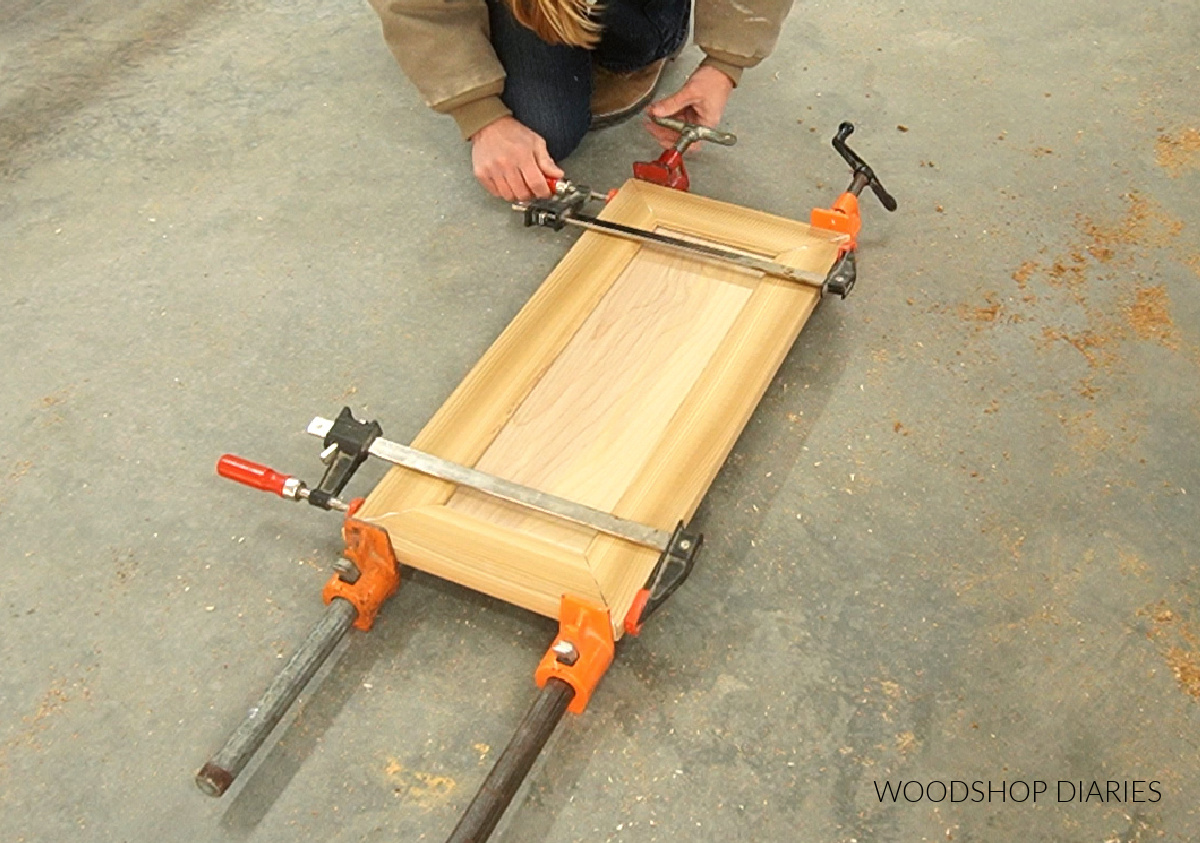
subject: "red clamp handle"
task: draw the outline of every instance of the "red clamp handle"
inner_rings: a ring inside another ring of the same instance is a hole
[[[221,456],[217,463],[217,472],[219,476],[233,480],[243,485],[285,497],[294,497],[286,493],[290,480],[292,488],[301,485],[291,477],[280,473],[266,466],[253,462],[232,454],[226,454]]]

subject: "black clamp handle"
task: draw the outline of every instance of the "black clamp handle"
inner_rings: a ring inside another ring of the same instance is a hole
[[[886,210],[893,213],[898,207],[896,200],[881,184],[870,166],[846,144],[846,140],[854,131],[854,125],[849,122],[843,122],[839,125],[838,132],[831,142],[834,148],[853,169],[853,180],[847,191],[858,196],[864,187],[870,187]]]

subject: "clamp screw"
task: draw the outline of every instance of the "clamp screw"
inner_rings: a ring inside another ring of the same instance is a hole
[[[578,660],[579,656],[579,652],[575,645],[571,642],[566,640],[560,640],[553,645],[552,649],[558,662],[567,666],[573,666]]]
[[[360,577],[360,572],[358,568],[351,560],[344,558],[340,558],[332,565],[333,569],[339,576],[344,581],[350,584],[356,583]]]
[[[303,496],[303,491],[306,491],[304,482],[297,478],[293,477],[288,477],[283,483],[282,487],[279,493],[282,498],[293,500],[299,500]]]
[[[690,549],[692,545],[691,541],[688,539],[682,539],[679,543],[679,549],[686,551]]]

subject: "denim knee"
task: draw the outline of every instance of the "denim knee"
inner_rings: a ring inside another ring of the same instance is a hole
[[[604,0],[604,32],[595,50],[544,43],[533,31],[517,23],[505,0],[487,0],[491,42],[507,76],[501,97],[518,120],[545,138],[550,155],[557,161],[568,157],[578,146],[591,125],[592,60],[615,73],[636,70],[675,52],[686,38],[692,0]]]
[[[507,103],[516,119],[544,138],[549,154],[556,162],[566,158],[577,148],[588,131],[591,119],[589,101],[573,102],[568,98],[555,98],[523,103],[522,98],[513,97]]]
[[[506,78],[501,98],[518,120],[544,138],[550,154],[556,161],[569,155],[579,144],[590,126],[591,58],[590,52],[582,48],[548,44],[516,21],[504,0],[488,0],[491,42],[505,70]]]

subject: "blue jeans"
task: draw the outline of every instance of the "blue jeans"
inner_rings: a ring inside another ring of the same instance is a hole
[[[603,29],[600,42],[594,50],[547,43],[515,20],[504,0],[488,0],[491,42],[507,74],[502,99],[516,119],[545,138],[550,155],[557,161],[566,157],[576,148],[588,130],[591,121],[592,61],[617,74],[637,70],[674,53],[686,42],[692,0],[606,0],[602,17]]]

